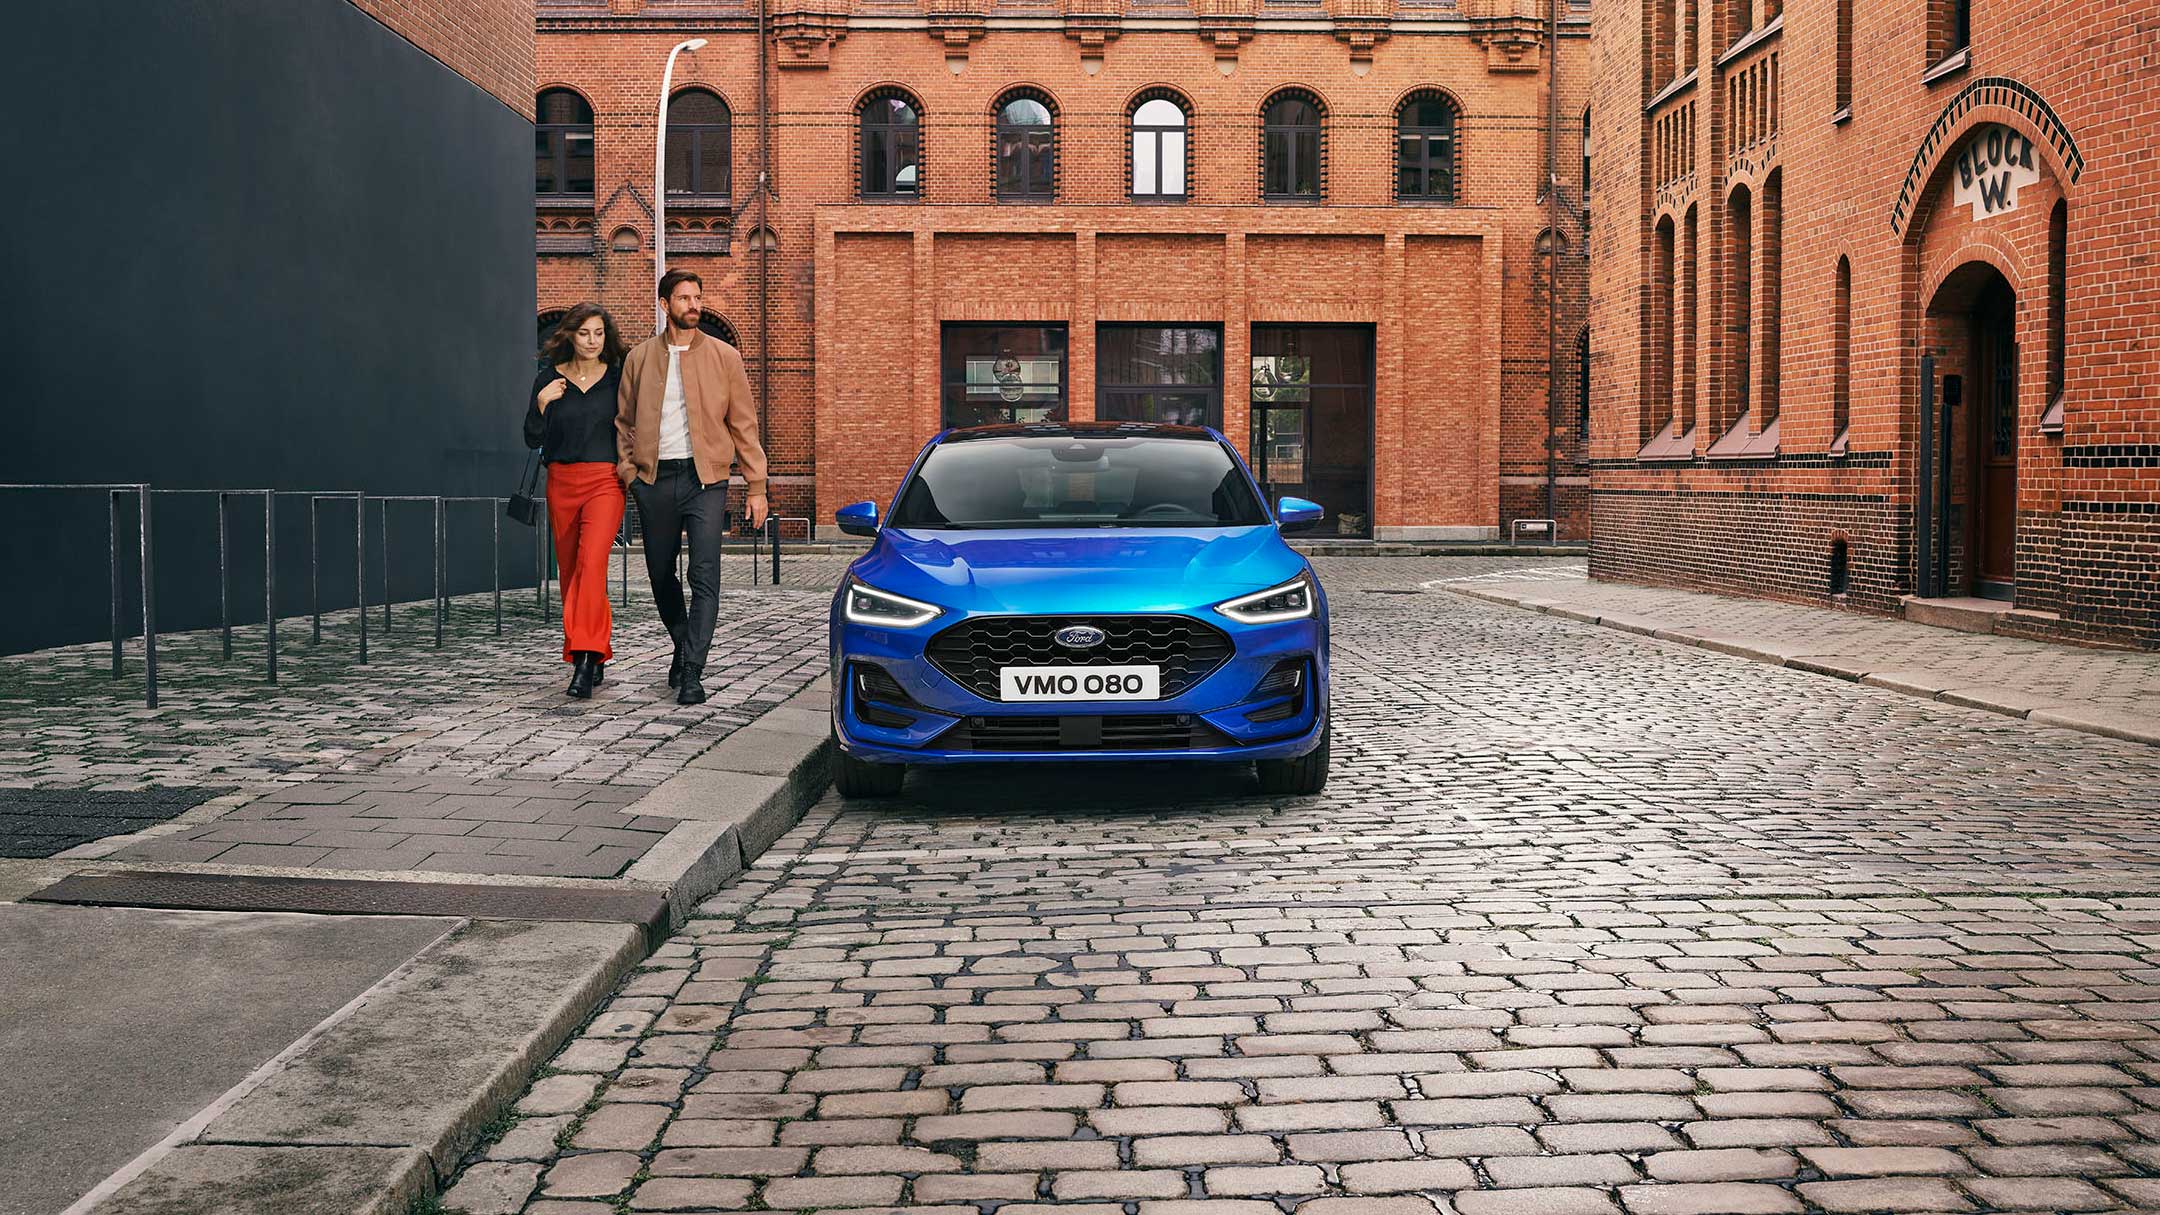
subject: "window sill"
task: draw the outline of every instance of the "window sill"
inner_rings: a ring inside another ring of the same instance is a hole
[[[1151,206],[1158,205],[1181,205],[1188,202],[1188,196],[1159,194],[1146,195],[1128,194],[1128,201],[1135,205]]]
[[[1778,455],[1779,421],[1774,419],[1761,433],[1750,434],[1751,412],[1741,416],[1727,433],[1711,446],[1705,456],[1710,459],[1724,461],[1773,459]]]
[[[1685,462],[1693,459],[1696,433],[1692,428],[1684,434],[1675,434],[1678,424],[1676,420],[1671,423],[1637,453],[1636,460],[1643,463]]]
[[[915,205],[922,202],[920,195],[873,195],[859,195],[858,202],[865,205]]]
[[[705,195],[671,194],[666,197],[666,207],[671,210],[726,211],[732,209],[732,197],[728,195]]]
[[[1835,112],[1830,119],[1831,125],[1836,126],[1848,124],[1852,120],[1853,114],[1852,106],[1848,104]]]
[[[1829,446],[1828,455],[1835,459],[1843,459],[1850,453],[1851,431],[1849,425],[1837,434]]]
[[[1948,56],[1923,73],[1921,80],[1924,85],[1931,86],[1960,74],[1970,66],[1971,48],[1966,46]]]
[[[1436,208],[1453,207],[1457,205],[1453,198],[1413,196],[1396,198],[1396,205],[1409,207]]]
[[[1041,206],[1055,205],[1056,201],[1054,196],[998,196],[993,201],[1000,205]]]
[[[535,197],[536,208],[540,210],[582,210],[589,211],[594,208],[595,200],[592,194],[563,195],[558,194],[542,194]]]
[[[1263,195],[1261,200],[1264,205],[1291,206],[1317,206],[1322,205],[1323,200],[1317,197],[1292,195],[1288,196]]]
[[[1745,34],[1717,58],[1715,66],[1721,69],[1745,54],[1780,34],[1782,30],[1783,12],[1765,25]]]
[[[2039,421],[2038,427],[2041,434],[2060,438],[2064,432],[2065,394],[2057,393],[2052,399],[2048,407]]]
[[[1692,89],[1697,82],[1698,72],[1692,69],[1685,74],[1677,78],[1655,95],[1645,107],[1645,114],[1653,111],[1672,98]]]

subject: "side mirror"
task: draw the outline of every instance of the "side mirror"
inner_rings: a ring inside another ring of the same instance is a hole
[[[1324,515],[1324,510],[1319,504],[1299,497],[1285,496],[1279,500],[1277,508],[1277,521],[1284,532],[1306,529],[1320,522]]]
[[[863,501],[840,508],[835,513],[835,521],[844,535],[875,536],[879,528],[878,507],[873,501]]]

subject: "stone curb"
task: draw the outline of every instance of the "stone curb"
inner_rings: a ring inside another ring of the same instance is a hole
[[[2160,747],[2160,718],[2066,702],[2009,688],[1964,685],[1924,670],[1889,668],[1876,672],[1851,655],[1806,654],[1806,646],[1770,644],[1629,615],[1609,614],[1541,597],[1540,584],[1530,584],[1513,591],[1492,587],[1442,586],[1434,588],[1475,600],[1529,611],[1862,684],[1910,696],[2022,719],[2038,725],[2067,729]]]
[[[637,801],[624,807],[624,812],[683,820],[622,875],[628,883],[662,891],[668,900],[672,924],[680,924],[699,903],[742,872],[795,824],[829,784],[832,746],[827,715],[829,697],[822,680],[729,735]]]
[[[467,921],[402,966],[328,1023],[297,1054],[233,1098],[196,1137],[175,1147],[91,1210],[97,1215],[282,1215],[296,1210],[402,1215],[410,1202],[436,1190],[478,1139],[482,1128],[517,1099],[535,1069],[546,1061],[648,952],[641,932],[629,924]]]

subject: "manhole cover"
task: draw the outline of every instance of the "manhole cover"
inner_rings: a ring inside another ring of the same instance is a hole
[[[278,911],[338,915],[416,915],[484,919],[631,923],[640,925],[654,944],[665,935],[668,919],[667,899],[658,893],[643,891],[138,871],[70,876],[29,896],[30,902],[228,911]]]

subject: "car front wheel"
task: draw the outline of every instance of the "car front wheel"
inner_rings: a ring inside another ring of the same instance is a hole
[[[906,769],[903,765],[870,763],[854,758],[835,748],[834,755],[834,782],[837,790],[843,798],[884,798],[896,795],[901,791]]]
[[[1262,792],[1273,794],[1311,795],[1322,791],[1328,779],[1330,758],[1331,719],[1324,719],[1319,743],[1312,751],[1293,759],[1256,761]]]

